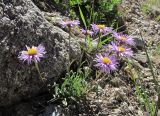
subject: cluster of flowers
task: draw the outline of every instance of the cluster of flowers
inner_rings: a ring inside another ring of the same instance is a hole
[[[134,40],[130,37],[127,35],[120,34],[116,32],[115,32],[111,29],[113,28],[107,27],[104,25],[98,24],[100,25],[92,24],[91,25],[92,30],[89,30],[81,29],[82,33],[86,35],[90,35],[92,37],[98,34],[102,34],[111,33],[113,37],[114,37],[116,41],[115,42],[111,42],[108,46],[109,50],[108,49],[104,55],[100,54],[102,53],[97,54],[95,60],[98,63],[95,66],[99,68],[102,72],[109,73],[114,71],[118,68],[117,67],[118,64],[117,59],[121,60],[119,59],[124,58],[128,58],[132,56],[133,55],[133,51],[127,46],[134,45]],[[62,22],[61,24],[64,26],[70,27],[74,26],[78,26],[80,24],[78,20],[73,20],[75,21],[70,21]]]
[[[88,34],[91,36],[92,36],[98,33],[104,34],[109,33],[111,33],[113,37],[114,37],[116,41],[109,44],[108,43],[108,48],[109,48],[106,52],[106,53],[102,55],[101,53],[97,54],[95,60],[97,63],[95,66],[99,68],[102,72],[109,73],[116,70],[117,68],[118,63],[117,60],[118,59],[130,57],[133,55],[133,51],[127,46],[134,45],[134,40],[130,37],[127,35],[120,34],[116,32],[114,32],[111,28],[104,26],[106,25],[101,25],[91,24],[92,30],[87,30],[81,29],[83,34]],[[43,57],[43,56],[46,52],[45,53],[45,48],[41,45],[37,46],[39,47],[32,46],[32,48],[31,48],[27,46],[26,45],[27,49],[26,51],[22,51],[20,56],[19,57],[20,60],[27,61],[29,65],[33,59],[35,62],[39,62],[41,57]],[[77,20],[75,20],[71,21],[61,22],[62,26],[67,27],[77,26],[81,23]]]
[[[133,45],[135,44],[133,39],[127,35],[118,33],[114,31],[110,28],[109,27],[105,27],[105,25],[100,25],[92,24],[91,27],[92,25],[93,34],[91,35],[92,37],[94,33],[100,33],[104,34],[107,33],[111,33],[111,34],[116,41],[114,43],[113,41],[109,44],[107,46],[108,49],[105,54],[102,55],[101,53],[97,54],[95,60],[98,63],[95,66],[101,70],[101,71],[106,73],[110,73],[116,70],[117,70],[117,66],[118,64],[117,59],[119,60],[125,58],[130,58],[133,54],[133,52],[129,46]],[[83,31],[84,33],[84,30]]]

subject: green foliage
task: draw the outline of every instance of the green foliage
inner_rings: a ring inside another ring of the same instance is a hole
[[[69,0],[70,7],[71,6],[73,6],[77,4],[81,4],[83,2],[80,0]]]
[[[107,42],[111,40],[111,36],[107,37],[103,37],[103,35],[100,39],[99,38],[96,39],[94,41],[93,38],[89,37],[91,36],[86,36],[85,40],[86,38],[86,46],[81,46],[82,49],[87,53],[92,53],[99,48],[106,44],[106,42]],[[96,42],[97,40],[97,39],[99,39],[99,41],[100,42]],[[102,40],[101,41],[102,38],[104,39]]]
[[[149,0],[145,1],[142,5],[141,8],[144,13],[149,13],[153,7],[157,9],[160,9],[160,0]]]
[[[97,3],[99,4],[95,6],[95,12],[93,12],[93,19],[92,17],[94,23],[95,22],[103,21],[107,22],[112,21],[113,18],[113,21],[116,16],[117,15],[118,15],[116,7],[120,2],[120,0],[101,0]],[[109,16],[110,18],[109,20],[107,19]]]
[[[60,0],[52,0],[56,3],[59,4],[60,2]]]
[[[92,52],[94,48],[93,44],[92,46],[93,41],[92,43],[92,38],[90,36],[86,36],[86,47],[85,51],[88,53]],[[84,50],[84,47],[83,48]]]
[[[152,101],[150,100],[148,95],[147,94],[145,90],[142,86],[143,85],[139,86],[136,84],[136,92],[138,99],[143,106],[144,104],[144,106],[146,110],[150,115],[151,116],[155,116],[156,112],[156,105],[155,105],[154,101]]]
[[[86,21],[84,17],[83,13],[78,3],[79,13],[80,11],[80,16],[86,29],[87,29],[87,26]]]
[[[108,11],[106,12],[111,11],[112,11],[116,5],[120,3],[120,0],[101,0],[99,4],[100,4],[100,9],[103,11]]]
[[[158,44],[156,48],[156,52],[160,55],[160,44]]]
[[[150,9],[150,5],[148,4],[144,4],[146,3],[142,4],[141,8],[142,12],[147,13],[149,13],[151,8]]]
[[[146,3],[147,4],[151,4],[149,5],[153,6],[157,8],[160,8],[160,0],[147,0]]]
[[[74,100],[80,98],[84,93],[85,95],[85,93],[87,89],[87,82],[85,80],[86,75],[87,77],[87,73],[85,73],[80,70],[77,72],[69,71],[71,72],[67,75],[66,76],[64,79],[64,81],[61,85],[57,85],[55,88],[55,97],[58,99],[62,99],[68,101],[70,99]]]
[[[130,61],[129,60],[128,65],[129,70],[128,70],[131,75],[130,75],[132,80],[134,83],[135,87],[135,91],[137,98],[141,105],[143,105],[146,111],[148,112],[150,116],[155,116],[156,112],[156,106],[155,102],[150,99],[146,91],[141,82],[140,78],[139,78],[141,74],[137,72],[141,72],[137,70],[139,69],[133,67],[134,63],[133,65],[133,62]]]
[[[151,71],[151,73],[153,77],[153,82],[155,86],[155,89],[158,94],[159,97],[160,94],[160,86],[157,80],[157,77],[154,72],[153,65],[153,64],[149,56],[149,54],[148,49],[146,45],[144,45],[144,49],[147,57],[149,67]],[[156,111],[153,106],[151,107],[150,108],[148,104],[146,104],[146,109],[149,109],[150,115],[150,116],[154,116],[154,115]],[[140,35],[143,42],[144,42],[144,40],[141,32],[140,30]],[[151,109],[152,108],[154,109]]]
[[[115,15],[118,15],[117,10],[116,12],[115,8],[120,2],[120,0],[100,0],[96,1],[88,0],[67,0],[69,1],[63,0],[52,0],[54,4],[56,2],[55,7],[58,7],[59,10],[66,13],[66,11],[70,14],[67,14],[71,19],[75,19],[75,17],[80,18],[84,25],[85,28],[87,24],[88,26],[91,22],[98,23],[100,22],[98,21],[104,20],[106,22],[108,22],[108,20],[106,21],[106,16],[113,16],[113,17],[109,19],[111,21],[113,18],[114,20]],[[84,21],[85,19],[85,23]]]
[[[100,47],[110,40],[112,37],[111,36],[109,37],[105,37],[102,41],[100,38],[100,40],[97,47]]]
[[[160,15],[156,17],[155,20],[158,22],[160,22]]]

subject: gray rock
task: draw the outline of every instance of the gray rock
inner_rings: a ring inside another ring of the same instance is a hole
[[[150,15],[151,17],[155,17],[160,15],[160,8],[157,7],[159,6],[153,5],[152,4],[150,11]]]
[[[135,48],[138,49],[142,50],[143,49],[144,49],[145,42],[141,40],[139,36],[132,36],[134,40],[135,44]]]
[[[116,78],[113,78],[110,82],[112,86],[117,87],[121,86],[125,84],[119,77],[114,77]]]
[[[60,76],[65,69],[65,65],[67,65],[69,60],[68,59],[68,39],[69,35],[65,32],[59,28],[51,25],[43,16],[38,8],[34,4],[31,0],[0,0],[0,15],[0,74],[0,106],[5,106],[13,104],[23,99],[26,99],[36,95],[46,90],[45,86],[40,79],[36,70],[33,64],[32,65],[28,65],[24,62],[19,61],[17,57],[20,51],[25,49],[25,45],[32,46],[32,45],[36,46],[42,43],[45,47],[47,52],[45,56],[39,64],[41,71],[48,81],[56,81]],[[79,60],[80,55],[80,48],[76,38],[71,38],[71,58]]]
[[[144,78],[148,78],[146,77],[150,78],[151,81],[152,79],[152,74],[150,69],[148,68],[143,68],[142,72],[144,77]]]
[[[61,112],[62,108],[59,106],[55,106],[51,104],[46,107],[44,112],[42,112],[44,113],[38,116],[60,116],[60,114],[63,115],[61,114],[62,110]]]
[[[135,59],[139,62],[144,63],[144,64],[148,62],[146,55],[140,54],[135,54],[134,59]]]

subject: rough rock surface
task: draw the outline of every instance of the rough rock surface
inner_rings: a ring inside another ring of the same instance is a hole
[[[69,35],[65,32],[59,28],[50,24],[43,16],[38,8],[34,4],[31,0],[0,0],[0,106],[7,106],[15,103],[23,99],[27,99],[28,98],[36,95],[44,90],[45,90],[43,84],[38,75],[37,71],[33,65],[28,65],[24,62],[19,61],[17,58],[20,51],[25,49],[25,45],[32,46],[32,45],[36,46],[42,43],[45,47],[47,52],[45,56],[39,64],[41,72],[43,73],[48,80],[56,80],[62,73],[65,69],[65,66],[68,62],[68,39]],[[80,49],[75,38],[73,42],[71,38],[71,57],[77,60],[80,54]]]

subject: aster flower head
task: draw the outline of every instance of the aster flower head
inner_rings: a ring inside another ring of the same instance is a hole
[[[94,32],[90,30],[81,29],[81,31],[83,34],[93,36]]]
[[[112,36],[116,38],[115,39],[121,42],[121,43],[125,43],[129,45],[134,45],[135,43],[133,39],[134,38],[132,38],[129,36],[125,34],[126,35],[120,34],[116,33],[118,32],[113,32]]]
[[[91,24],[92,30],[97,33],[99,32],[104,34],[104,33],[108,32],[112,32],[112,29],[108,27],[104,26],[106,25],[101,24],[95,25],[97,24]]]
[[[63,21],[62,20],[61,25],[65,27],[70,27],[77,26],[81,23],[77,20],[69,21],[71,20],[67,21]]]
[[[103,57],[101,54],[97,54],[95,60],[97,63],[95,66],[99,68],[102,72],[109,73],[110,73],[116,70],[117,68],[117,64],[116,60],[114,56],[110,56],[107,54],[106,53]]]
[[[25,51],[19,52],[21,53],[19,57],[18,57],[20,60],[27,61],[29,65],[30,63],[31,65],[32,60],[36,61],[34,62],[39,62],[41,57],[43,57],[46,52],[44,47],[40,44],[38,47],[32,46],[31,48],[27,46],[26,45],[27,50]]]
[[[117,45],[116,44],[112,42],[109,46],[110,50],[110,51],[114,51],[118,56],[125,57],[129,57],[133,56],[133,50],[132,52],[131,48],[126,48],[125,46]]]

